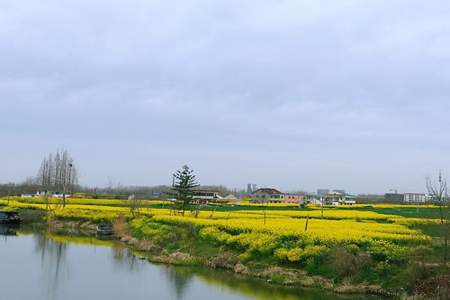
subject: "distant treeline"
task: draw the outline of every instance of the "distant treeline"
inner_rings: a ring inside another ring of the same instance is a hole
[[[127,186],[117,185],[119,186],[101,187],[96,187],[76,186],[74,195],[79,197],[94,198],[100,199],[105,198],[122,199],[126,199],[132,194],[139,199],[161,199],[174,197],[171,187],[166,185],[152,186]],[[11,195],[33,194],[43,190],[41,185],[37,184],[34,180],[29,179],[21,183],[13,184],[15,183],[0,184],[0,197],[4,197]],[[244,191],[231,190],[223,186],[201,186],[199,189],[218,191],[221,196],[225,196],[232,194],[238,197],[243,195]]]

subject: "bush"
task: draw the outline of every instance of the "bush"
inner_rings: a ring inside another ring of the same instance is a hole
[[[274,251],[279,245],[278,238],[277,236],[261,233],[242,233],[233,235],[223,231],[218,228],[214,226],[209,226],[201,229],[199,233],[202,238],[212,241],[217,244],[221,245],[225,245],[236,250],[247,251],[254,256],[262,255],[267,256],[271,255]]]
[[[359,246],[355,244],[349,244],[344,246],[345,250],[354,255],[356,255],[360,250]]]
[[[247,251],[239,255],[239,260],[244,263],[250,261],[252,257],[252,253],[251,253]]]
[[[121,237],[127,234],[128,234],[128,226],[126,221],[126,217],[123,215],[119,215],[117,219],[114,220],[113,225],[113,231],[114,233],[117,237]]]
[[[378,261],[385,261],[399,264],[407,262],[410,252],[408,248],[396,245],[388,241],[382,240],[376,240],[371,243],[368,248],[368,251],[373,258]]]
[[[380,277],[387,275],[391,269],[391,267],[388,263],[384,261],[380,261],[374,266],[372,270]]]
[[[274,257],[280,261],[299,262],[308,265],[316,265],[324,262],[329,253],[330,249],[325,246],[309,245],[304,248],[296,247],[290,249],[285,247],[279,248],[274,251]]]
[[[275,250],[274,254],[275,258],[276,258],[281,261],[286,261],[288,258],[289,249],[285,248],[279,248]]]
[[[303,250],[299,248],[295,248],[290,250],[287,252],[287,259],[291,262],[297,262],[301,260],[302,258]]]
[[[330,250],[328,247],[324,246],[306,246],[304,250],[302,255],[302,259],[306,260],[310,258],[312,258],[316,264],[317,263],[323,262],[328,255]]]
[[[199,232],[200,237],[221,244],[225,244],[231,236],[231,235],[220,230],[217,227],[211,226],[210,227],[206,227],[201,229]]]
[[[171,243],[178,240],[182,240],[182,237],[180,236],[182,233],[176,226],[172,226],[153,222],[148,218],[145,217],[132,220],[131,225],[130,224],[132,235],[137,238],[142,239],[151,240],[161,245]]]
[[[337,247],[334,253],[333,263],[333,267],[337,275],[338,274],[342,277],[346,277],[351,276],[357,273],[362,269],[369,265],[371,261],[370,256],[366,253],[355,251],[355,245],[344,247]]]

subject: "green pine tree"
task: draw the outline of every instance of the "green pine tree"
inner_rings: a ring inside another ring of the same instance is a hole
[[[186,208],[191,204],[193,196],[193,188],[200,186],[197,182],[196,176],[194,175],[193,170],[186,165],[184,165],[181,170],[177,170],[173,176],[174,180],[172,190],[174,190],[177,197],[177,201],[181,204],[181,208],[184,216]]]

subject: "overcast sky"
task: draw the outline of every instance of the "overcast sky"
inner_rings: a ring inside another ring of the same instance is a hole
[[[169,184],[174,170],[186,163],[193,168],[202,184],[220,184],[239,188],[251,183],[287,190],[327,188],[342,188],[351,192],[384,193],[390,189],[424,192],[425,177],[437,173],[439,169],[450,172],[450,1],[371,1],[229,0],[179,1],[123,0],[72,1],[54,0],[30,1],[0,0],[0,182],[17,181],[36,174],[43,156],[59,148],[67,148],[76,159],[80,172],[80,183],[88,185],[105,185],[110,181],[136,185]]]

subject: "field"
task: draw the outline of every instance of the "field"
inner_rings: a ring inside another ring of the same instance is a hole
[[[349,207],[325,207],[322,214],[320,207],[299,208],[291,205],[258,206],[247,203],[231,205],[214,205],[197,207],[193,212],[188,211],[184,216],[168,202],[147,200],[143,202],[138,217],[133,218],[125,200],[70,199],[65,209],[55,203],[50,205],[50,212],[53,217],[64,220],[85,220],[114,223],[119,216],[124,216],[128,220],[130,232],[138,239],[153,241],[169,251],[184,251],[196,255],[215,255],[219,251],[229,251],[238,257],[241,263],[253,266],[263,263],[304,270],[313,275],[320,275],[340,281],[362,282],[380,284],[386,287],[401,288],[413,290],[418,279],[426,273],[430,277],[438,271],[430,267],[423,271],[416,266],[435,266],[440,262],[443,249],[438,208],[434,206],[377,205],[371,206],[358,205]],[[37,209],[44,210],[48,208],[42,199],[23,199],[17,198],[7,202],[4,198],[0,203],[10,209]]]

